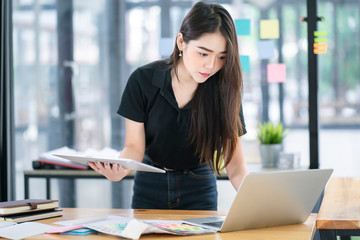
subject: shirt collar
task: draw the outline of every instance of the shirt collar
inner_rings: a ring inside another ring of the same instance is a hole
[[[183,110],[190,108],[191,103],[189,103],[185,106],[183,108],[179,109],[172,87],[171,76],[171,71],[172,69],[168,64],[166,68],[161,67],[155,71],[153,76],[152,79],[152,85],[159,88],[160,89],[160,93],[169,103],[172,106],[178,111]]]
[[[171,78],[170,74],[172,67],[169,65],[163,62],[159,62],[159,64],[157,68],[155,69],[154,74],[152,78],[152,84],[157,87],[161,89],[163,89],[165,85],[166,82],[170,80],[171,82]]]

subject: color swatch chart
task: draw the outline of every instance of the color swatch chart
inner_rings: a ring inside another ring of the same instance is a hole
[[[96,222],[90,223],[83,225],[86,227],[102,233],[120,236],[122,236],[123,232],[128,224],[129,220],[130,219],[118,217],[117,219],[113,219]]]
[[[97,226],[97,230],[101,232],[116,233],[120,231],[120,232],[124,230],[126,228],[127,224],[128,223],[108,223],[110,224],[99,225]]]
[[[198,226],[187,224],[181,221],[163,220],[144,220],[144,222],[149,224],[158,229],[166,232],[169,233],[177,235],[192,235],[201,234],[212,233],[216,232],[215,230],[211,229],[209,229]]]
[[[154,223],[154,226],[156,226],[169,231],[173,231],[180,234],[192,232],[192,233],[197,232],[203,232],[203,229],[199,227],[185,224],[173,223],[161,222],[159,223]]]

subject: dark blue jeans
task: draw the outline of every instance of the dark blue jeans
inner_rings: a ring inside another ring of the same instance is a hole
[[[206,165],[197,168],[178,171],[168,171],[164,174],[160,173],[137,172],[134,179],[134,193],[132,203],[132,209],[174,209],[197,210],[217,210],[217,198],[216,175]]]

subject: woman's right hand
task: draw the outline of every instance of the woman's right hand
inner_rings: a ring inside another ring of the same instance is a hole
[[[124,147],[119,156],[121,158],[127,158],[135,160],[141,162],[144,157],[145,147],[145,134],[144,123],[141,123],[126,119],[126,135]],[[102,163],[98,161],[94,162],[89,162],[90,167],[97,172],[105,176],[108,180],[113,181],[119,181],[123,179],[127,175],[131,172],[131,170],[125,169],[121,166],[117,164],[111,164],[108,162]]]
[[[98,161],[94,162],[89,162],[90,167],[97,172],[105,176],[108,180],[113,181],[119,181],[121,180],[132,171],[130,170],[125,169],[119,164],[111,164],[108,162],[102,163]]]

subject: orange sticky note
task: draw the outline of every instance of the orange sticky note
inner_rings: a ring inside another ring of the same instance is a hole
[[[286,66],[284,63],[281,63],[277,64],[268,64],[267,67],[267,80],[269,83],[272,82],[285,82],[286,80]]]
[[[327,48],[317,48],[313,50],[314,54],[319,54],[326,53],[327,52]]]
[[[314,51],[313,49],[314,54],[319,54],[326,53],[327,51],[327,43],[314,43],[313,45],[314,47]]]
[[[315,43],[313,44],[314,48],[327,48],[327,43]]]

